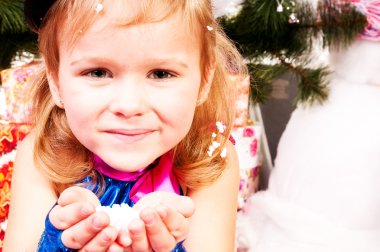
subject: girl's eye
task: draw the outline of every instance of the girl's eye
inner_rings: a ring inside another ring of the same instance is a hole
[[[165,79],[175,77],[175,75],[164,70],[156,70],[152,72],[148,75],[149,78],[156,79]]]
[[[89,71],[84,75],[92,78],[110,78],[112,77],[110,73],[108,71],[101,69],[97,69]]]

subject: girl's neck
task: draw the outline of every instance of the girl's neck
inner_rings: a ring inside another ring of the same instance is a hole
[[[107,164],[98,156],[94,154],[93,157],[93,167],[102,174],[108,177],[122,181],[134,181],[138,179],[140,177],[148,170],[154,167],[157,163],[158,159],[156,160],[150,165],[146,167],[134,172],[130,172],[117,170],[113,168]]]
[[[92,156],[94,168],[104,175],[113,179],[126,182],[133,181],[135,182],[130,192],[129,198],[135,203],[147,194],[156,191],[162,191],[180,194],[180,187],[177,179],[172,171],[173,165],[173,152],[169,151],[158,158],[151,164],[147,167],[136,172],[125,172],[116,170],[105,163],[102,159],[95,155]]]

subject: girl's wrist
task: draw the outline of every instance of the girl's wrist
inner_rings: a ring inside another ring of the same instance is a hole
[[[58,252],[74,252],[79,250],[69,248],[64,245],[61,238],[63,231],[58,229],[54,226],[52,224],[49,217],[51,209],[46,217],[45,222],[45,229],[43,233],[39,242],[37,252],[49,252],[53,251]],[[57,203],[51,208],[53,209],[57,204]]]

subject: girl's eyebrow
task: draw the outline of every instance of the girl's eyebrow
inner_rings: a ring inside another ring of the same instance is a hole
[[[190,67],[189,66],[185,61],[180,59],[176,57],[170,57],[166,58],[151,58],[145,59],[143,64],[148,65],[176,65],[181,67],[182,68],[187,69]],[[105,63],[111,63],[115,62],[112,58],[108,59],[103,57],[87,57],[85,56],[81,58],[70,62],[70,66],[74,66],[81,63],[82,62],[86,62]]]
[[[157,58],[159,59],[153,58],[145,60],[147,65],[153,64],[151,65],[178,65],[185,69],[188,69],[189,67],[189,65],[184,61],[174,57],[172,58]]]
[[[110,63],[111,61],[103,57],[88,57],[84,56],[79,59],[73,60],[74,61],[70,62],[70,66],[74,66],[83,62],[87,62],[104,63]]]

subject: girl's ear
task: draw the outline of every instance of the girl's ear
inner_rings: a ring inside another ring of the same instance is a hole
[[[200,91],[198,96],[197,105],[198,106],[204,103],[208,97],[214,77],[215,71],[215,64],[212,64],[206,71],[203,85],[201,86]]]
[[[46,73],[47,79],[52,97],[55,104],[59,107],[63,109],[64,108],[59,91],[59,87],[57,79],[57,77],[54,77],[48,70]]]

